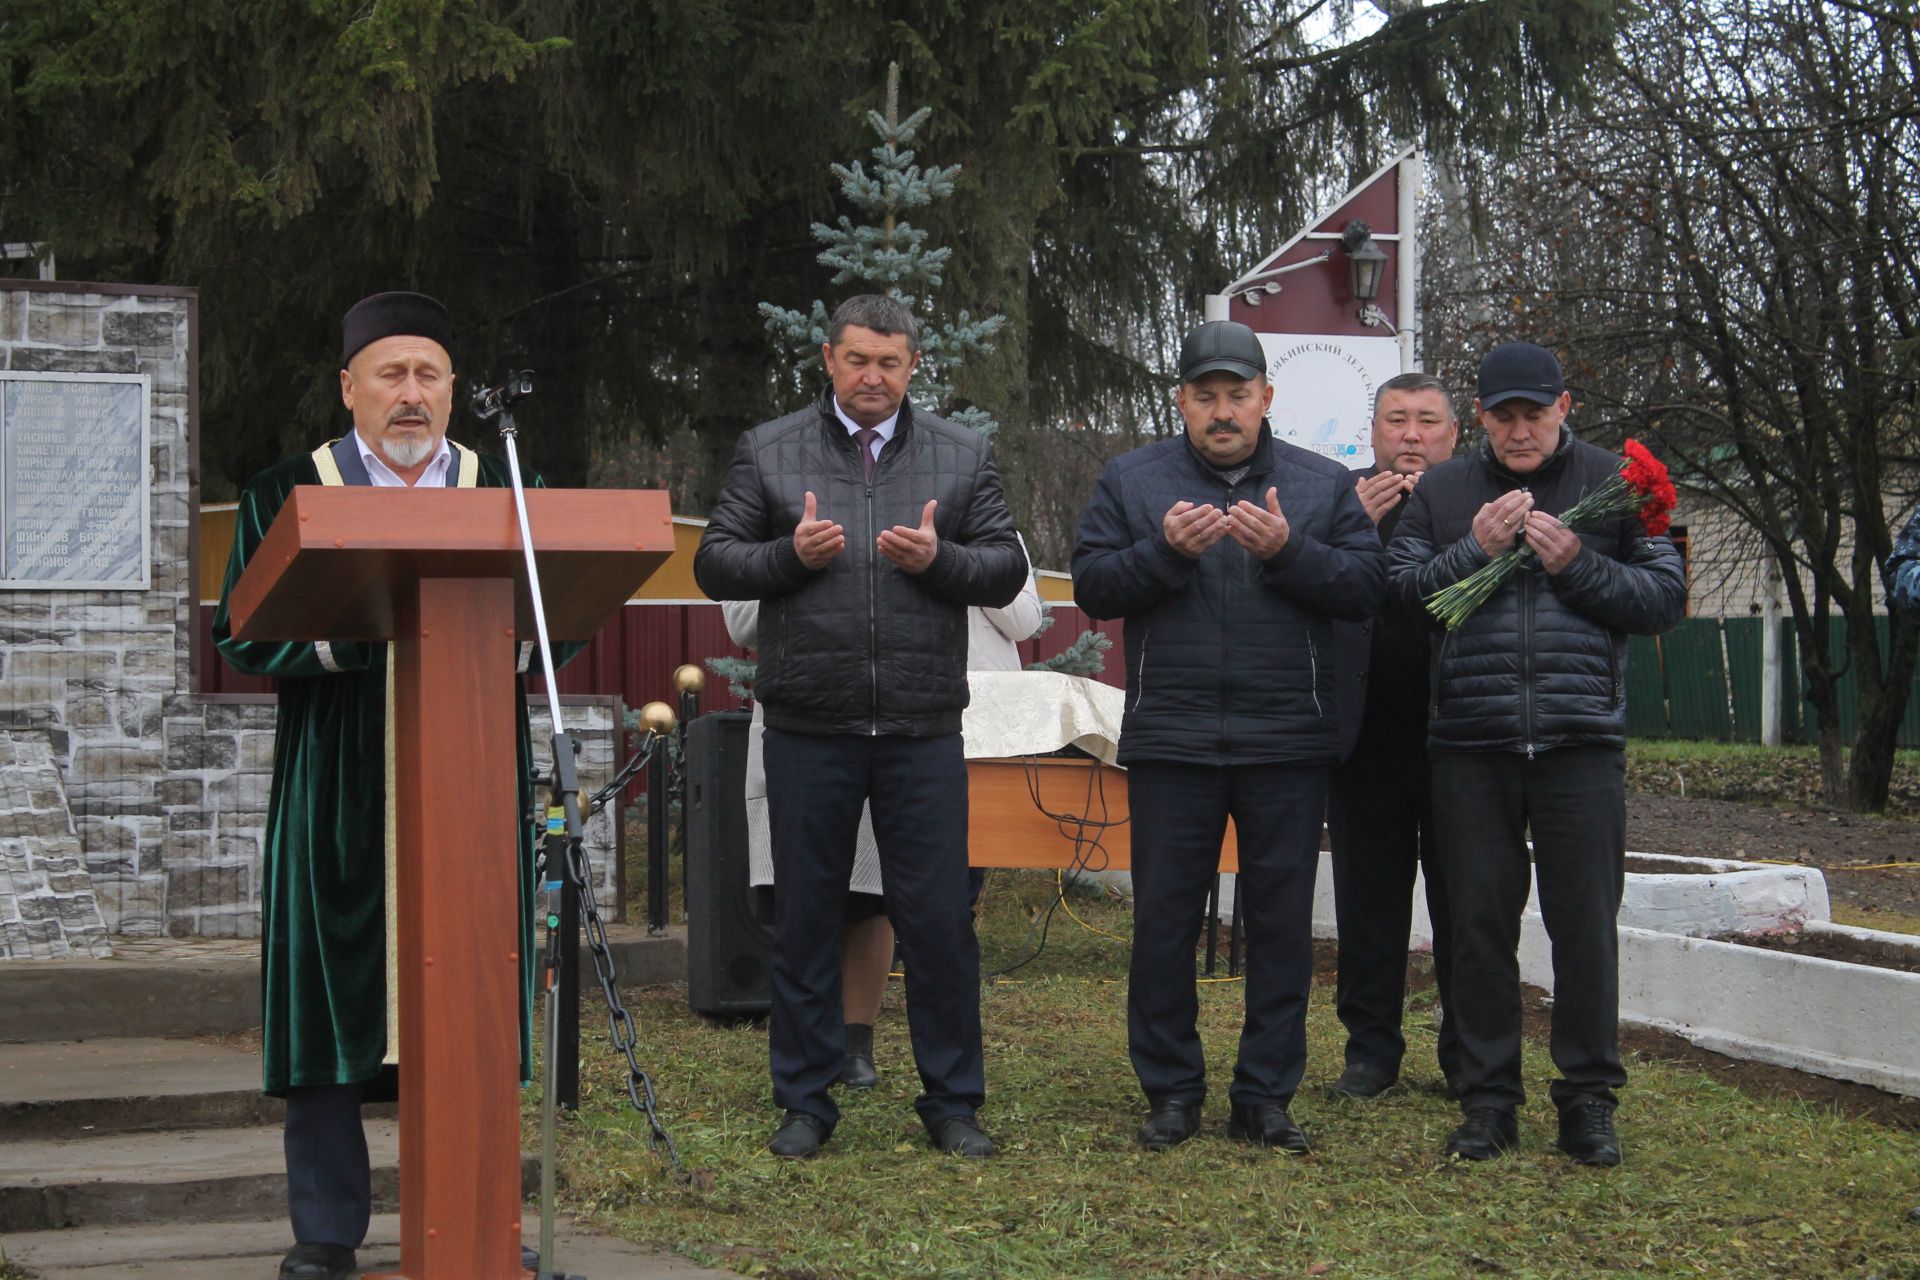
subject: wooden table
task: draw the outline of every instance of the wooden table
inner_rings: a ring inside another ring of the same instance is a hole
[[[1085,758],[1047,757],[968,760],[970,861],[974,866],[1004,868],[1064,868],[1080,865],[1091,871],[1130,869],[1131,830],[1126,771]],[[1237,837],[1230,820],[1221,852],[1220,872],[1237,872]],[[1085,818],[1089,824],[1082,829],[1074,820]],[[1097,839],[1098,848],[1085,847]]]

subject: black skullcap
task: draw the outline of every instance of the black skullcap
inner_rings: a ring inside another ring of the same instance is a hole
[[[427,338],[441,345],[451,357],[453,348],[450,316],[445,306],[427,295],[410,292],[383,292],[364,298],[346,312],[342,321],[342,368],[346,366],[357,352],[371,343],[391,336],[404,335]]]

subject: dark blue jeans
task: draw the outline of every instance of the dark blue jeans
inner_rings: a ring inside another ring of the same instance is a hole
[[[1198,1031],[1195,950],[1229,815],[1237,829],[1240,871],[1237,887],[1246,934],[1245,1017],[1230,1096],[1236,1104],[1289,1103],[1305,1071],[1305,1019],[1312,972],[1312,901],[1329,772],[1323,767],[1253,765],[1223,767],[1137,761],[1129,766],[1134,924],[1128,1003],[1129,1046],[1134,1069],[1149,1102],[1201,1101],[1206,1093],[1205,1063]]]
[[[364,1241],[370,1220],[371,1188],[369,1157],[360,1107],[369,1082],[291,1087],[286,1090],[284,1149],[288,1178],[289,1215],[296,1244],[339,1244],[356,1249]]]
[[[1550,1050],[1561,1077],[1550,1088],[1557,1107],[1592,1098],[1611,1105],[1625,1077],[1618,1050],[1617,916],[1625,880],[1624,752],[1617,747],[1579,746],[1542,751],[1531,760],[1517,752],[1432,753],[1434,804],[1453,924],[1453,998],[1446,1021],[1457,1024],[1461,1068],[1455,1082],[1463,1104],[1517,1107],[1524,1099],[1521,1071],[1521,995],[1517,949],[1531,871],[1537,878],[1541,913],[1551,944],[1554,981]]]
[[[1423,868],[1433,935],[1434,968],[1441,1007],[1451,1011],[1451,925],[1432,812],[1428,759],[1422,744],[1378,746],[1363,742],[1351,758],[1332,772],[1328,813],[1338,939],[1337,1012],[1348,1033],[1344,1059],[1398,1073],[1405,1048],[1402,1023],[1414,881]],[[1437,1054],[1444,1076],[1452,1083],[1459,1067],[1456,1022],[1449,1016],[1442,1021]]]
[[[862,804],[870,804],[886,901],[905,967],[908,1027],[923,1090],[915,1105],[925,1124],[974,1113],[984,1100],[984,1072],[979,1008],[979,951],[969,902],[967,778],[960,737],[810,735],[768,728],[763,739],[775,884],[775,929],[769,1038],[774,1100],[781,1108],[810,1113],[832,1127],[839,1113],[829,1091],[844,1058],[841,979],[844,907]]]

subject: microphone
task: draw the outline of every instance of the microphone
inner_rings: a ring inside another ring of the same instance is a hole
[[[527,369],[510,373],[504,382],[497,386],[476,388],[470,402],[471,411],[479,420],[486,420],[495,416],[508,406],[534,394],[534,370]]]

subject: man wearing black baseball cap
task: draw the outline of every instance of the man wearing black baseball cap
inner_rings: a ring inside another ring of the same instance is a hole
[[[1428,731],[1435,824],[1452,920],[1452,998],[1446,1013],[1458,1032],[1459,1064],[1453,1080],[1465,1117],[1446,1143],[1452,1157],[1483,1161],[1517,1145],[1521,1082],[1521,997],[1516,953],[1530,882],[1537,875],[1539,907],[1553,945],[1555,983],[1551,1051],[1560,1076],[1550,1088],[1559,1115],[1558,1146],[1580,1164],[1617,1165],[1622,1151],[1613,1123],[1616,1090],[1626,1081],[1618,1050],[1616,916],[1624,885],[1625,668],[1627,636],[1670,630],[1685,610],[1686,584],[1678,553],[1666,536],[1648,536],[1634,514],[1576,535],[1555,517],[1620,471],[1621,458],[1575,438],[1566,421],[1571,405],[1558,359],[1539,345],[1513,341],[1490,350],[1480,365],[1475,409],[1486,439],[1468,454],[1432,468],[1412,493],[1389,550],[1396,599],[1412,608],[1523,542],[1530,552],[1516,573],[1454,630],[1431,632],[1435,685]]]
[[[1384,598],[1384,555],[1345,467],[1275,438],[1264,420],[1274,395],[1258,336],[1242,323],[1209,322],[1186,335],[1176,402],[1187,429],[1180,436],[1134,450],[1109,463],[1082,518],[1072,562],[1076,602],[1094,618],[1125,618],[1127,696],[1118,761],[1129,768],[1135,917],[1127,1010],[1130,1055],[1151,1111],[1135,1138],[1142,1148],[1164,1151],[1197,1132],[1207,1083],[1197,1020],[1193,951],[1230,816],[1237,829],[1238,893],[1248,932],[1245,1021],[1230,1093],[1229,1135],[1265,1147],[1304,1152],[1308,1139],[1288,1110],[1306,1067],[1305,1013],[1311,976],[1311,907],[1329,770],[1340,753],[1333,620],[1369,618]]]
[[[353,485],[393,490],[392,501],[405,503],[416,488],[509,486],[508,465],[446,439],[454,392],[452,325],[446,307],[421,293],[389,292],[366,297],[343,315],[339,388],[352,430],[255,476],[241,496],[225,585],[213,625],[214,642],[230,666],[245,673],[277,677],[276,739],[262,870],[263,1072],[265,1092],[286,1099],[285,1145],[290,1219],[296,1243],[280,1264],[281,1280],[341,1280],[357,1273],[356,1252],[367,1231],[371,1205],[369,1156],[360,1114],[362,1101],[393,1098],[396,1029],[388,1026],[387,941],[397,907],[386,891],[390,861],[388,805],[404,806],[409,797],[387,795],[386,750],[392,739],[387,643],[240,641],[230,633],[229,600],[234,586],[295,485]],[[522,957],[521,1078],[529,1078],[527,1006],[531,990],[532,845],[521,823],[521,925],[502,945]],[[520,714],[521,759],[529,758],[524,704]],[[528,811],[532,788],[523,777],[518,812]],[[526,671],[532,647],[521,646],[520,671]]]

